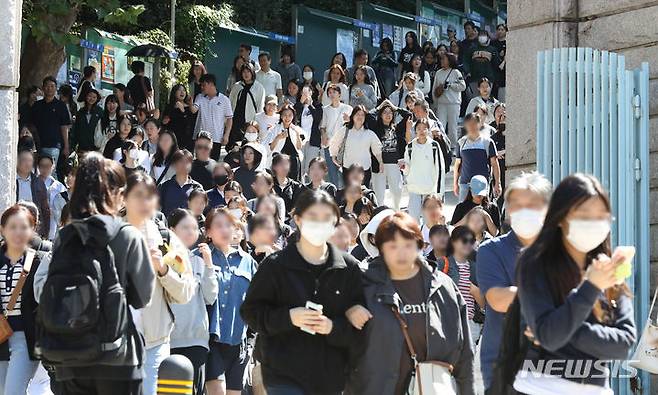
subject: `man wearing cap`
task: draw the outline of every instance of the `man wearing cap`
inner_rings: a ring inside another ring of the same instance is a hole
[[[500,168],[497,157],[497,151],[494,143],[489,137],[483,136],[480,132],[480,116],[476,113],[470,113],[465,116],[464,121],[464,127],[466,131],[466,135],[459,139],[456,154],[453,187],[453,191],[459,198],[460,202],[465,200],[468,194],[470,180],[477,175],[481,175],[489,182],[491,175],[493,171],[494,191],[494,196],[499,196],[501,192],[500,175]]]
[[[256,80],[264,86],[266,95],[275,95],[280,103],[283,95],[281,76],[279,73],[271,69],[271,56],[269,52],[261,52],[258,56],[258,62],[260,66],[260,70],[256,74]]]

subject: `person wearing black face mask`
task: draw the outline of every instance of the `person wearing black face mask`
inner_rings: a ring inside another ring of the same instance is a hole
[[[230,166],[224,162],[220,162],[213,168],[212,177],[214,186],[207,191],[208,201],[208,205],[207,209],[210,209],[222,206],[226,206],[227,203],[224,196],[224,188],[229,181],[233,179],[233,172]]]
[[[215,184],[213,178],[213,171],[217,164],[217,163],[214,159],[210,158],[210,154],[213,144],[211,135],[208,132],[202,131],[198,135],[195,144],[195,158],[192,164],[192,167],[190,175],[192,179],[200,183],[205,190],[210,189],[217,184]]]

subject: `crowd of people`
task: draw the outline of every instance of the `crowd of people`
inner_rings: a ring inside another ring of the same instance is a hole
[[[194,367],[193,394],[240,394],[244,391],[272,394],[411,394],[420,383],[417,363],[432,362],[454,394],[475,394],[479,373],[489,394],[499,387],[529,394],[560,393],[612,394],[608,378],[599,379],[595,372],[574,382],[566,369],[536,378],[501,360],[522,339],[528,347],[517,352],[534,361],[554,358],[595,361],[623,358],[635,341],[631,294],[615,273],[622,256],[610,253],[610,204],[597,179],[580,174],[568,177],[555,188],[539,173],[522,174],[505,185],[505,105],[493,97],[504,97],[505,25],[499,25],[495,42],[486,33],[467,21],[465,39],[445,45],[419,44],[415,32],[406,33],[406,46],[396,55],[388,38],[372,61],[364,49],[354,53],[354,65],[347,69],[345,53],[333,56],[321,82],[311,64],[300,68],[288,52],[274,69],[270,53],[261,52],[253,63],[250,45],[241,45],[226,85],[195,60],[187,82],[174,85],[162,112],[155,106],[152,86],[139,60],[130,64],[135,76],[104,99],[94,86],[96,69],[87,66],[76,99],[71,88],[46,77],[41,88],[30,89],[20,117],[15,204],[1,215],[0,293],[2,310],[12,334],[0,338],[0,394],[157,394],[159,365],[171,354],[185,355]],[[459,202],[450,220],[443,211],[450,180]],[[517,339],[503,334],[522,322],[528,327]],[[509,310],[522,321],[504,320]]]

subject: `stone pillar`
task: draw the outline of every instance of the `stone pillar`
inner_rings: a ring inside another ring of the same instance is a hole
[[[508,169],[507,180],[522,171],[536,169],[536,55],[538,51],[551,48],[577,46],[577,0],[525,0],[508,2],[508,36],[506,101],[508,118],[507,127],[506,164]]]
[[[3,7],[5,11],[5,20],[0,26],[0,167],[0,211],[15,202],[15,189],[16,149],[18,137],[18,117],[17,113],[18,101],[17,89],[19,82],[19,74],[21,34],[22,0],[5,0]]]

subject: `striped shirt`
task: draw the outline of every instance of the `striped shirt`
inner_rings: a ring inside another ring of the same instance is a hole
[[[457,285],[459,290],[463,297],[466,303],[468,310],[468,316],[469,320],[473,319],[475,308],[475,301],[473,297],[470,292],[470,264],[468,261],[464,262],[459,262],[455,260],[457,264],[459,271],[459,281]]]
[[[233,117],[233,112],[230,101],[228,97],[218,92],[217,95],[211,98],[203,94],[198,95],[194,103],[194,105],[199,109],[196,121],[194,134],[195,138],[199,131],[206,131],[211,134],[214,142],[221,142],[225,132],[225,125],[226,119]]]
[[[23,269],[23,265],[25,256],[23,256],[14,265],[8,264],[3,265],[0,269],[0,296],[3,311],[6,311],[12,293],[17,284]],[[21,316],[21,295],[19,295],[13,310],[6,315],[10,316]]]

